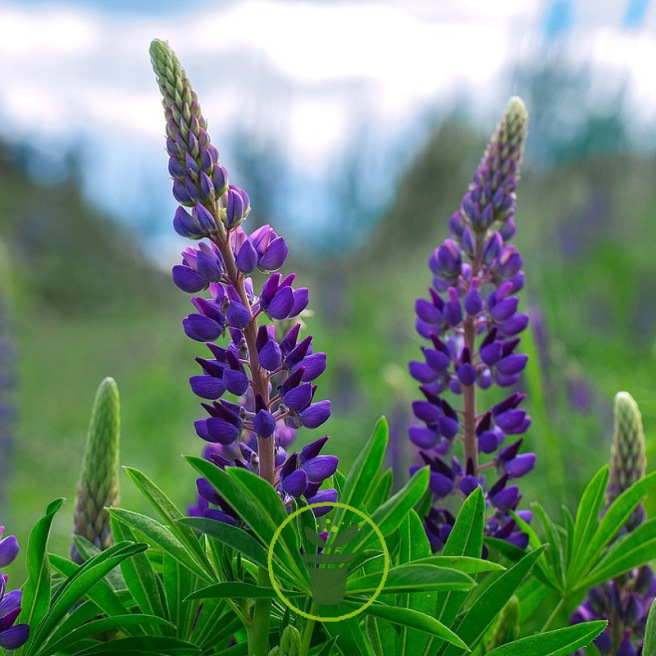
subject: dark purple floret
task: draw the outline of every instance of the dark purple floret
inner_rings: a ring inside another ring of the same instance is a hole
[[[504,446],[507,435],[522,435],[531,424],[526,411],[518,407],[525,396],[514,394],[484,413],[476,407],[476,391],[496,384],[501,387],[514,386],[527,363],[527,356],[517,351],[520,340],[516,336],[527,326],[528,316],[519,312],[520,298],[516,294],[523,286],[522,259],[516,247],[509,243],[515,233],[515,193],[526,130],[527,116],[520,99],[512,99],[493,136],[459,210],[449,218],[449,237],[430,256],[428,266],[434,277],[428,298],[416,300],[417,330],[431,345],[422,347],[423,360],[409,362],[410,375],[420,383],[425,400],[415,401],[412,407],[418,424],[409,428],[409,439],[422,450],[421,455],[432,471],[430,487],[437,502],[452,494],[466,497],[478,487],[487,488],[486,502],[493,514],[488,520],[486,533],[524,547],[527,539],[507,511],[516,509],[521,497],[517,486],[508,482],[527,474],[535,465],[535,454],[518,452],[522,440]],[[450,516],[434,507],[425,523],[433,548],[441,548],[450,526]],[[458,441],[463,442],[464,468],[451,452]],[[454,404],[458,397],[462,398],[457,411]]]
[[[0,573],[0,648],[10,650],[19,649],[29,638],[29,626],[25,624],[14,624],[21,611],[22,590],[6,591],[8,575]],[[0,567],[5,567],[9,565],[17,558],[19,546],[15,536],[11,535],[0,540]],[[5,526],[0,526],[0,538],[2,538]]]

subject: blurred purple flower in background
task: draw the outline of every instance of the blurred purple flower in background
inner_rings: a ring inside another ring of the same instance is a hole
[[[528,325],[528,315],[518,312],[519,297],[515,295],[524,285],[521,256],[511,241],[515,234],[515,193],[526,134],[527,116],[523,101],[513,97],[499,123],[459,209],[448,221],[450,235],[428,260],[434,277],[428,299],[421,298],[416,301],[417,332],[430,343],[422,348],[423,360],[409,363],[410,374],[418,381],[424,398],[413,403],[414,416],[422,423],[409,428],[409,438],[420,450],[420,457],[431,469],[430,487],[436,504],[452,493],[466,498],[479,485],[486,491],[486,501],[492,512],[487,521],[487,533],[524,547],[528,541],[507,511],[516,509],[521,496],[515,481],[533,468],[535,461],[534,453],[520,453],[522,438],[514,439],[530,426],[530,419],[519,406],[526,395],[517,392],[483,412],[476,412],[476,388],[484,390],[495,384],[501,387],[514,386],[527,362],[527,356],[517,352],[518,335]],[[442,549],[453,524],[453,514],[438,505],[425,517],[425,526],[434,551]],[[464,461],[450,454],[455,438],[463,442]],[[462,409],[456,409],[446,396],[463,397]],[[497,480],[488,486],[487,474],[496,470]],[[519,515],[528,522],[531,518],[530,511],[519,511]],[[495,455],[483,464],[482,457]]]

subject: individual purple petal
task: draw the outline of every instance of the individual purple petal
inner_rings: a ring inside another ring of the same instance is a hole
[[[499,445],[499,439],[497,433],[493,430],[489,430],[482,433],[478,438],[478,446],[480,451],[484,453],[489,454],[495,452]]]
[[[424,355],[426,362],[430,368],[439,373],[440,373],[447,369],[451,361],[451,359],[447,352],[435,349],[430,349],[422,346],[422,351]],[[418,378],[421,382],[430,382],[430,380],[422,380]],[[413,375],[413,377],[417,377]]]
[[[226,209],[226,227],[231,228],[235,227],[241,223],[246,217],[250,211],[250,200],[248,194],[242,189],[234,185],[228,185]]]
[[[458,430],[458,422],[455,418],[443,415],[438,418],[438,424],[441,434],[448,439],[452,439],[457,434]]]
[[[259,352],[258,356],[260,364],[263,368],[269,371],[275,371],[282,365],[282,354],[279,346],[275,340],[269,339]]]
[[[212,376],[206,375],[191,376],[189,380],[193,393],[202,398],[213,400],[220,398],[226,392],[226,387],[223,381]]]
[[[480,348],[480,354],[481,359],[487,366],[492,366],[501,358],[502,352],[502,347],[501,343],[497,341],[494,341]]]
[[[418,317],[428,324],[437,324],[441,323],[443,317],[441,311],[432,303],[424,299],[417,299],[415,306],[415,310]]]
[[[437,371],[426,363],[415,361],[411,361],[409,364],[409,371],[412,377],[423,383],[428,383],[434,381],[439,375]]]
[[[520,373],[525,367],[528,360],[528,356],[524,354],[512,354],[499,360],[496,364],[497,371],[505,375],[512,375]]]
[[[462,492],[468,497],[476,488],[480,486],[479,480],[473,475],[465,475],[460,479],[459,486]]]
[[[223,327],[214,320],[199,314],[192,314],[183,319],[183,327],[187,336],[197,341],[206,342],[210,342],[218,338],[223,332]]]
[[[494,506],[500,509],[515,508],[519,500],[519,489],[515,484],[504,488],[495,494],[490,499]]]
[[[307,474],[309,480],[314,483],[321,482],[334,474],[337,469],[338,463],[338,457],[329,455],[325,456],[320,455],[305,461],[302,465],[302,468]]]
[[[529,320],[529,316],[526,314],[518,313],[500,325],[500,329],[503,334],[508,336],[512,336],[522,331],[527,327]]]
[[[13,534],[0,540],[0,568],[4,568],[13,562],[17,556],[19,551],[19,546],[16,538]]]
[[[307,460],[317,457],[325,444],[329,439],[327,435],[312,442],[304,447],[303,448],[300,454],[300,462],[303,463]]]
[[[441,415],[440,409],[433,404],[427,401],[416,401],[412,403],[413,412],[416,417],[430,425],[437,423]]]
[[[217,258],[216,254],[203,251],[197,253],[196,262],[196,267],[199,274],[207,281],[217,283],[221,281],[223,272],[221,263]]]
[[[293,295],[294,301],[292,308],[287,316],[290,318],[298,316],[307,306],[309,302],[309,292],[307,288],[300,288],[293,291]]]
[[[210,519],[235,526],[239,526],[239,521],[227,513],[221,510],[209,508],[203,511],[203,517],[209,519]]]
[[[188,293],[196,293],[206,288],[208,284],[208,281],[198,273],[192,270],[189,266],[181,265],[175,265],[172,269],[172,276],[174,284],[180,289]]]
[[[460,366],[456,368],[456,373],[460,382],[464,385],[472,385],[476,382],[477,376],[477,372],[475,368],[471,363],[465,362]]]
[[[310,405],[308,408],[299,413],[299,420],[302,425],[308,428],[316,428],[321,425],[330,417],[331,411],[331,404],[329,400],[324,400]]]
[[[275,427],[275,420],[272,414],[266,410],[262,409],[256,415],[253,420],[253,427],[255,432],[259,437],[266,438],[270,437],[274,433]]]
[[[270,242],[265,253],[260,259],[257,266],[264,271],[274,271],[280,268],[284,263],[287,258],[289,249],[285,241],[282,237],[277,237]]]
[[[436,497],[440,498],[449,495],[453,489],[453,481],[451,478],[439,473],[430,471],[429,487],[430,489]]]
[[[311,383],[306,383],[292,389],[282,397],[283,403],[290,409],[296,412],[300,412],[309,406],[313,396]]]
[[[306,472],[302,469],[297,469],[282,480],[282,486],[283,490],[293,497],[296,498],[300,497],[306,491],[308,484],[308,477]]]
[[[239,437],[240,429],[233,424],[220,418],[213,417],[203,420],[197,420],[195,423],[197,433],[200,437],[209,441],[226,445],[231,444]]]
[[[533,469],[536,461],[536,456],[534,453],[518,454],[515,458],[505,463],[505,470],[508,475],[513,478],[518,478],[524,475]]]
[[[257,267],[257,253],[251,242],[247,239],[240,248],[236,258],[235,259],[235,264],[240,271],[245,274],[250,274]]]
[[[201,497],[211,503],[218,505],[221,498],[218,492],[211,483],[204,478],[201,477],[196,479],[196,482],[198,493]]]
[[[294,295],[291,287],[285,286],[278,290],[266,309],[266,313],[273,319],[282,320],[288,318],[295,303]]]
[[[304,382],[311,382],[321,375],[326,370],[326,353],[313,353],[305,357],[299,364],[305,369],[301,380]]]
[[[7,650],[16,650],[28,641],[30,628],[27,624],[19,624],[0,632],[0,647]]]
[[[438,434],[429,427],[411,426],[408,430],[410,440],[417,446],[423,449],[429,449],[438,443]]]
[[[243,330],[250,322],[252,317],[248,308],[239,302],[231,300],[229,303],[227,313],[227,320],[230,326]]]
[[[526,416],[526,411],[519,409],[512,409],[495,416],[495,422],[500,429],[506,433],[508,433],[512,431],[522,424]]]
[[[519,300],[518,297],[509,296],[505,298],[494,305],[490,310],[490,314],[496,321],[501,322],[505,321],[511,317],[517,310]]]
[[[240,396],[246,392],[249,386],[249,379],[243,371],[225,368],[223,372],[223,381],[228,391],[233,394]]]
[[[313,512],[316,517],[322,516],[330,512],[334,508],[334,504],[337,500],[337,490],[330,488],[329,489],[325,489],[318,492],[309,498],[306,496],[308,504],[318,504],[323,503],[327,504],[324,508],[314,508]]]

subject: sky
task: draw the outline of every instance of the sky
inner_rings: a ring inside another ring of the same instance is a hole
[[[148,46],[153,37],[167,40],[179,56],[197,92],[213,138],[229,171],[239,158],[232,150],[239,135],[256,149],[273,149],[285,167],[279,183],[290,191],[284,209],[292,226],[319,234],[335,210],[329,205],[336,191],[327,185],[362,142],[367,153],[362,164],[389,187],[424,135],[416,117],[429,115],[433,107],[459,104],[489,132],[512,90],[512,67],[558,47],[574,62],[593,61],[629,84],[628,100],[639,119],[649,120],[656,110],[656,87],[653,83],[653,63],[656,59],[656,11],[648,0],[503,0],[439,0],[305,2],[290,0],[252,0],[215,2],[200,0],[124,0],[0,1],[0,136],[6,140],[29,144],[42,154],[33,171],[45,181],[57,170],[57,158],[76,145],[83,163],[85,192],[92,202],[114,215],[147,228],[159,215],[172,212],[163,146],[163,119],[159,95],[149,61]],[[386,168],[385,158],[396,161]]]

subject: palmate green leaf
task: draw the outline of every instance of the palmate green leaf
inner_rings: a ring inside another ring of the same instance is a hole
[[[122,630],[145,625],[158,626],[169,626],[167,621],[159,617],[137,614],[126,614],[128,615],[115,616],[89,621],[65,633],[57,639],[48,641],[38,653],[44,656],[49,656],[65,650],[68,650],[82,639],[100,634],[107,631]]]
[[[584,491],[577,510],[572,541],[572,551],[570,552],[568,566],[566,573],[566,582],[575,580],[579,572],[585,567],[586,563],[584,556],[597,526],[599,515],[605,501],[605,494],[609,477],[609,467],[606,465],[597,472]]]
[[[425,592],[435,590],[453,590],[468,591],[473,587],[474,581],[470,576],[457,570],[428,564],[407,563],[390,569],[386,578],[384,590],[385,594],[396,593]],[[364,576],[350,579],[346,583],[346,594],[355,595],[368,594],[374,592],[380,584],[382,578],[378,572]]]
[[[596,561],[603,548],[615,537],[620,529],[626,522],[635,509],[644,498],[656,485],[656,472],[652,472],[640,479],[619,495],[606,511],[597,529],[584,552],[583,560],[587,563]]]
[[[651,604],[645,628],[643,647],[643,652],[644,656],[649,656],[656,653],[656,600]]]
[[[47,555],[47,543],[54,516],[63,503],[64,499],[60,497],[48,505],[45,516],[37,521],[29,536],[26,558],[26,562],[28,573],[28,579],[24,587],[22,595],[22,610],[15,623],[26,623],[32,627],[37,625],[46,614],[50,605],[50,576],[49,561]],[[29,639],[17,652],[18,656],[29,653],[34,641],[34,631],[31,629]]]
[[[448,568],[450,565],[430,562],[431,550],[430,544],[420,516],[412,509],[399,529],[401,538],[398,559],[400,565],[411,564],[415,566],[428,565]],[[397,606],[407,608],[430,615],[434,609],[436,601],[436,590],[431,590],[397,595]],[[416,631],[403,627],[396,640],[396,652],[402,656],[410,656],[421,653],[427,643],[428,637],[425,633]]]
[[[27,653],[31,656],[42,652],[34,650],[34,645],[42,645],[74,605],[100,580],[110,571],[124,560],[144,551],[148,545],[141,543],[136,544],[123,542],[112,546],[84,564],[70,577],[64,582],[52,599],[49,611],[38,625],[32,627],[34,642]]]
[[[321,645],[313,648],[309,652],[310,656],[331,656],[333,653],[332,649],[336,642],[337,638],[332,638]]]
[[[260,586],[253,584],[237,581],[230,581],[215,584],[196,590],[186,597],[185,601],[197,599],[224,598],[273,598],[277,597],[276,591],[271,587]],[[305,592],[301,592],[288,590],[281,590],[286,597],[307,596]]]
[[[553,567],[550,567],[547,561],[546,553],[554,549],[559,549],[560,539],[555,547],[549,542],[546,549],[537,561],[533,574],[551,588],[558,590],[562,590],[564,588],[556,574]],[[534,529],[514,511],[508,509],[508,512],[522,531],[528,535],[529,543],[529,547],[534,551],[542,546],[541,541]]]
[[[464,501],[442,552],[443,557],[459,557],[464,556],[480,559],[482,553],[485,518],[485,504],[482,489],[478,487]],[[446,625],[451,626],[460,608],[467,597],[467,593],[454,591],[438,592],[436,600],[435,617]],[[428,650],[433,642],[429,641]]]
[[[574,591],[582,591],[609,579],[614,578],[628,571],[651,561],[656,551],[656,517],[642,524],[616,542],[606,553],[603,558],[576,587]]]
[[[367,496],[364,501],[364,505],[368,513],[370,514],[387,500],[393,484],[393,473],[391,469],[387,469],[378,479]]]
[[[179,520],[179,522],[188,525],[225,544],[237,551],[244,557],[250,560],[259,566],[267,567],[267,551],[261,544],[242,528],[237,527],[218,521],[200,517],[188,517]]]
[[[375,656],[368,639],[366,632],[361,629],[358,618],[351,617],[337,622],[327,622],[323,624],[324,631],[330,636],[336,639],[336,645],[341,653],[350,656]],[[333,617],[344,614],[351,609],[345,609],[345,603],[343,602],[336,606],[321,606],[321,617]]]
[[[589,644],[606,627],[607,621],[587,622],[526,637],[498,647],[488,652],[485,656],[568,656],[577,650]]]
[[[166,525],[181,543],[185,545],[189,553],[194,554],[195,558],[207,572],[205,578],[212,581],[214,574],[211,565],[204,550],[192,528],[178,523],[177,520],[183,517],[182,513],[162,490],[158,487],[142,472],[133,468],[125,467],[124,469],[135,485],[142,493],[162,518]]]
[[[287,516],[280,498],[270,484],[247,470],[238,470],[247,474],[243,479],[225,471],[203,458],[187,456],[189,463],[214,486],[228,503],[249,526],[267,548],[272,542],[275,532]],[[287,578],[296,586],[310,592],[309,575],[301,559],[297,535],[292,524],[287,523],[274,547],[274,552],[288,573]]]
[[[422,497],[428,485],[429,477],[429,469],[425,467],[416,472],[403,487],[371,515],[371,520],[378,527],[385,539],[398,529],[404,518],[414,506]],[[378,538],[369,522],[363,522],[360,526],[360,531],[357,537],[349,544],[348,549],[349,553],[357,553],[371,542],[377,542]],[[389,542],[387,547],[391,549]]]
[[[101,549],[91,542],[85,536],[74,534],[72,537],[75,546],[83,560],[89,560],[100,553]],[[114,590],[126,589],[126,585],[122,575],[119,569],[116,568],[107,575],[106,580]],[[115,535],[113,541],[120,541]]]
[[[389,428],[385,418],[381,417],[375,424],[372,434],[358,455],[346,478],[341,494],[338,498],[340,502],[351,506],[360,509],[368,495],[372,490],[371,482],[377,480],[378,474],[383,464],[388,440]],[[339,508],[335,511],[334,522],[336,526],[353,523],[354,519],[351,512]]]
[[[464,650],[469,651],[466,643],[456,634],[437,620],[429,615],[405,608],[399,608],[383,604],[376,601],[361,612],[366,614],[395,624],[424,632]],[[361,602],[354,602],[346,599],[342,604],[353,609],[361,607]]]
[[[115,656],[119,654],[123,656],[195,656],[200,653],[200,649],[195,645],[177,638],[166,636],[145,636],[143,637],[132,637],[96,644],[86,649],[75,652],[73,656],[94,656],[104,654]]]
[[[544,509],[539,503],[532,503],[531,506],[542,525],[546,536],[549,547],[545,552],[545,556],[550,566],[545,573],[544,568],[540,568],[546,575],[547,580],[552,581],[554,589],[562,590],[565,585],[565,576],[566,564],[561,537],[556,526]],[[529,544],[535,549],[540,543],[538,538],[537,543],[534,541]],[[539,559],[538,565],[541,565],[543,559]]]
[[[169,527],[161,524],[156,520],[142,514],[122,508],[108,508],[111,516],[125,525],[142,534],[165,552],[173,557],[201,578],[208,582],[214,581],[207,570],[198,563],[193,553],[177,538]]]
[[[100,580],[87,591],[86,595],[101,611],[109,616],[128,614],[128,608],[121,600],[119,596],[107,582],[106,580]],[[72,576],[81,567],[66,558],[53,554],[49,554],[50,562],[53,568],[68,578]]]
[[[478,645],[495,618],[503,607],[519,587],[543,551],[544,547],[537,550],[530,552],[520,561],[494,579],[494,580],[453,627],[456,632],[472,649]],[[455,656],[462,652],[450,645],[444,652],[444,656]]]
[[[193,603],[187,603],[183,600],[194,591],[199,580],[195,575],[168,554],[164,553],[162,565],[162,582],[165,593],[165,602],[167,606],[168,617],[176,628],[175,635],[186,640],[190,635],[199,604]]]
[[[122,562],[120,566],[126,585],[143,614],[157,616],[168,620],[169,618],[166,600],[162,598],[159,578],[146,554],[140,553]],[[126,540],[137,543],[137,537],[127,524],[122,524],[114,514],[111,518],[112,532],[115,540]],[[162,635],[160,626],[154,628],[156,635]]]

